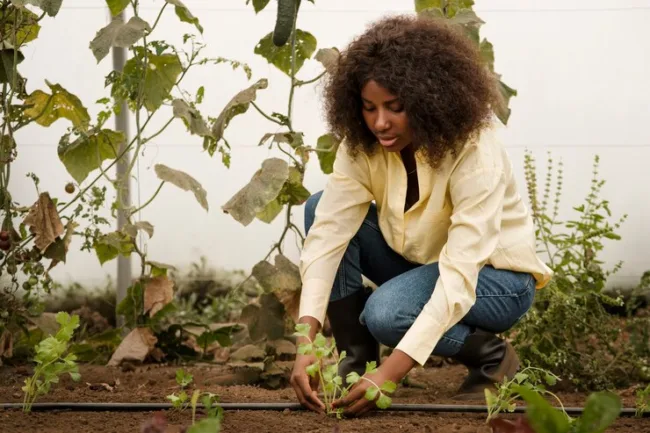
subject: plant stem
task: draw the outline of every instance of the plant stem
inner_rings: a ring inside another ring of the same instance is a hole
[[[301,87],[301,86],[310,84],[315,82],[321,79],[327,72],[328,71],[324,71],[316,77],[312,79],[305,81],[299,81],[299,79],[296,83],[296,87]]]
[[[297,18],[293,23],[293,27],[291,37],[291,85],[288,104],[288,110],[287,117],[289,120],[288,126],[291,132],[293,132],[292,123],[292,113],[293,101],[296,84],[296,38]]]
[[[149,34],[153,33],[154,30],[158,24],[162,16],[165,9],[169,4],[170,3],[165,2],[160,11],[153,25]]]
[[[152,202],[156,197],[158,195],[166,181],[162,181],[153,195],[150,199],[141,206],[133,211],[132,213],[131,211],[131,215],[133,215],[139,212]]]
[[[251,101],[251,105],[264,117],[268,120],[277,124],[282,125],[284,124],[277,119],[273,118],[265,113],[254,101]]]

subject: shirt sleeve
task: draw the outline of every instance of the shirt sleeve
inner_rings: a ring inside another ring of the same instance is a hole
[[[435,285],[432,296],[396,348],[404,352],[421,365],[425,363],[444,333],[463,318],[474,304],[476,299],[476,289],[479,272],[498,245],[503,203],[506,186],[504,170],[491,155],[481,155],[481,151],[474,150],[465,162],[461,162],[450,178],[450,194],[453,207],[447,241],[439,256],[439,277]]]
[[[370,203],[374,198],[370,190],[370,178],[367,157],[360,153],[356,158],[352,158],[342,143],[338,149],[334,165],[316,209],[315,220],[308,233],[304,243],[299,262],[302,284],[299,312],[299,317],[310,316],[315,318],[323,325],[332,288],[338,268],[350,241],[359,229],[369,209]]]

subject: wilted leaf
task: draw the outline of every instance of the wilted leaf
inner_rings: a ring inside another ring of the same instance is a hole
[[[13,355],[13,336],[11,332],[5,329],[4,329],[0,336],[0,358],[4,357],[7,358],[11,358]]]
[[[336,48],[322,48],[324,49],[319,49],[315,56],[315,60],[319,61],[323,65],[327,72],[331,73],[336,66],[337,65],[340,54],[339,50]]]
[[[265,338],[272,340],[278,339],[284,337],[284,307],[274,293],[260,295],[260,301],[261,305],[250,304],[243,308],[239,321],[247,325],[250,338],[255,341]]]
[[[145,231],[149,237],[149,238],[153,237],[154,231],[154,226],[150,223],[146,221],[140,221],[133,224],[125,224],[122,230],[124,233],[134,238],[136,237],[139,230]]]
[[[47,192],[40,193],[39,198],[30,209],[30,211],[22,223],[30,227],[31,232],[35,234],[35,245],[42,253],[47,249],[49,245],[53,243],[57,237],[63,234],[64,228],[57,211],[56,207]]]
[[[188,104],[188,103],[181,99],[175,99],[172,103],[174,116],[184,120],[187,127],[191,133],[202,137],[211,136],[212,133],[206,122],[201,115],[198,110]]]
[[[128,258],[134,249],[132,239],[127,235],[118,231],[112,232],[97,238],[93,246],[101,265],[122,255]]]
[[[292,61],[292,54],[291,44],[286,44],[281,47],[277,47],[273,42],[273,31],[261,39],[255,48],[254,53],[263,56],[269,62],[288,75],[291,75]],[[296,52],[295,61],[296,73],[301,69],[306,59],[310,59],[317,47],[317,39],[310,33],[296,28]]]
[[[325,174],[332,174],[337,151],[340,144],[340,141],[331,134],[325,134],[318,138],[317,143],[317,154],[322,172]]]
[[[253,85],[235,95],[229,102],[217,118],[212,129],[212,133],[216,140],[217,141],[221,140],[224,132],[231,120],[237,115],[244,113],[248,110],[250,103],[256,99],[256,94],[257,90],[266,89],[268,86],[268,79],[260,79]]]
[[[33,317],[29,317],[29,321],[33,323],[36,326],[42,331],[44,335],[56,335],[59,328],[59,324],[56,320],[56,313],[46,312],[42,312],[39,316]]]
[[[246,226],[254,219],[258,212],[262,211],[271,201],[277,197],[289,175],[289,167],[285,160],[277,158],[269,158],[264,161],[261,168],[253,176],[250,182],[235,194],[222,208],[224,212],[229,213],[232,217],[243,225]]]
[[[149,63],[145,74],[143,94],[144,104],[145,108],[149,111],[155,111],[169,98],[171,91],[175,85],[178,78],[182,71],[182,65],[179,58],[176,54],[165,54],[157,55],[153,53],[148,53],[147,57]],[[137,49],[137,57],[132,58],[126,62],[123,70],[123,74],[128,77],[141,77],[143,72],[141,64],[144,62],[144,53],[142,49]]]
[[[165,182],[169,182],[186,191],[190,191],[194,193],[196,199],[203,208],[207,211],[210,209],[207,201],[207,193],[200,183],[187,173],[173,169],[161,164],[156,164],[154,168],[158,177]]]
[[[296,346],[292,342],[285,339],[271,340],[267,344],[274,354],[276,360],[285,360],[289,361],[294,359],[297,351]]]
[[[180,0],[165,0],[166,2],[175,6],[175,11],[180,20],[184,22],[192,24],[198,29],[200,33],[203,33],[204,28],[200,25],[199,21]]]
[[[144,313],[148,312],[150,317],[152,317],[166,305],[172,301],[173,297],[173,289],[174,283],[164,275],[160,277],[156,277],[151,279],[146,282],[144,292]]]
[[[145,359],[153,349],[157,341],[157,339],[150,328],[136,328],[129,333],[118,347],[107,364],[109,366],[117,366],[123,361],[144,361]]]
[[[67,136],[64,136],[61,140],[58,147],[58,156],[65,166],[68,172],[78,183],[82,183],[91,172],[101,167],[103,161],[116,159],[119,154],[120,148],[125,140],[123,132],[116,132],[108,129],[104,129],[93,133],[89,135],[81,135],[76,140],[71,143],[67,143]]]
[[[138,17],[132,17],[127,23],[123,23],[121,19],[117,18],[113,19],[111,23],[97,32],[95,37],[90,44],[90,48],[99,63],[107,55],[112,47],[129,48],[144,36],[146,30],[150,32],[151,28],[147,22]]]
[[[283,205],[276,199],[268,203],[264,209],[256,214],[256,218],[268,224],[270,224],[279,214],[283,210]]]
[[[494,63],[495,59],[494,54],[493,44],[488,41],[487,39],[483,39],[481,42],[479,47],[482,60],[484,61],[490,70],[490,71],[494,71]]]
[[[415,0],[415,11],[419,13],[425,10],[425,9],[434,8],[442,9],[445,5],[447,1],[445,0]]]
[[[171,269],[172,270],[177,270],[177,268],[172,265],[167,264],[154,261],[148,261],[145,263],[151,266],[151,276],[154,277],[167,275],[167,271]]]
[[[264,289],[269,292],[287,290],[292,291],[299,290],[302,284],[298,267],[282,254],[275,255],[275,266],[266,261],[260,262],[254,266],[252,274]]]
[[[52,17],[57,15],[61,7],[63,0],[10,0],[13,4],[20,7],[24,7],[25,5],[30,4],[38,7]]]
[[[63,238],[57,238],[53,243],[49,245],[47,249],[43,252],[43,256],[47,258],[52,259],[52,263],[48,269],[51,270],[57,263],[66,261],[66,254],[67,250]]]
[[[509,104],[510,100],[513,96],[517,96],[517,91],[507,85],[501,81],[498,81],[497,85],[500,98],[497,105],[495,106],[494,110],[500,120],[503,124],[507,124],[511,113],[511,109],[509,108]]]
[[[38,22],[38,15],[27,9],[18,9],[14,14],[13,8],[9,8],[3,17],[3,21],[1,25],[5,25],[0,30],[5,42],[9,43],[11,47],[20,49],[20,47],[34,40],[38,37],[41,28]]]
[[[244,361],[248,362],[261,361],[266,357],[265,351],[254,345],[251,344],[244,346],[234,352],[230,356],[230,361]]]
[[[58,84],[52,84],[46,80],[46,84],[50,87],[52,94],[50,95],[40,90],[36,90],[25,99],[25,106],[32,106],[24,110],[24,114],[32,119],[42,126],[49,126],[57,120],[61,118],[65,118],[71,121],[74,126],[84,131],[86,131],[90,122],[90,117],[87,110],[78,97],[70,93]]]
[[[106,0],[107,5],[113,17],[117,15],[121,12],[130,4],[130,0]]]

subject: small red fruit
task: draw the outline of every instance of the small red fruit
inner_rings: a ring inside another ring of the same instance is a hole
[[[11,242],[7,240],[0,240],[0,249],[4,251],[8,251],[9,250],[11,246]]]
[[[4,230],[0,232],[0,241],[8,241],[10,236],[8,231]]]

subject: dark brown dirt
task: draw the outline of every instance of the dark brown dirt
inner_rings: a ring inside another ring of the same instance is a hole
[[[227,411],[222,432],[260,433],[265,432],[333,432],[337,423],[341,433],[390,431],[426,433],[430,432],[491,433],[485,424],[485,416],[480,414],[374,413],[360,419],[339,421],[308,412],[273,412]],[[46,396],[41,397],[38,402],[166,402],[166,396],[178,390],[175,380],[176,366],[149,366],[137,367],[132,371],[96,366],[81,366],[82,380],[77,383],[65,378]],[[152,413],[88,413],[62,412],[25,414],[16,410],[0,411],[0,433],[78,433],[139,433],[142,425],[152,417]],[[227,383],[247,382],[250,378],[245,372],[236,374],[225,366],[213,365],[195,365],[184,368],[194,375],[195,387],[220,395],[221,402],[295,402],[294,392],[288,387],[277,390],[264,389],[260,386],[240,385],[223,385]],[[461,366],[446,366],[442,368],[419,369],[411,376],[414,383],[424,385],[425,389],[414,387],[400,387],[394,396],[394,403],[484,404],[484,401],[458,402],[453,400],[452,395],[466,372]],[[15,368],[0,368],[0,400],[4,402],[22,402],[21,387],[29,371],[23,367]],[[612,433],[637,433],[650,432],[650,419],[621,418],[607,432]],[[169,427],[167,432],[179,432],[182,426],[189,423],[190,413],[167,412]],[[566,406],[582,406],[587,395],[576,393],[560,393],[560,397]],[[625,407],[634,407],[634,390],[619,391]],[[113,391],[97,385],[103,383],[110,385]]]

